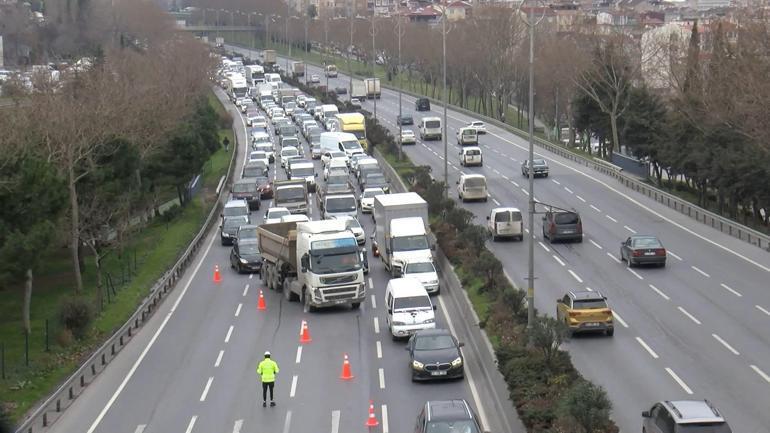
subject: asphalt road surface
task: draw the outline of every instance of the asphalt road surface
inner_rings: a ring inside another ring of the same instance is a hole
[[[770,425],[770,283],[770,256],[767,252],[713,230],[620,185],[617,181],[536,147],[537,156],[545,158],[550,166],[550,177],[536,179],[535,194],[537,201],[579,211],[583,221],[584,243],[551,244],[541,238],[541,221],[536,216],[536,308],[555,316],[556,300],[569,290],[597,289],[606,295],[617,316],[615,337],[580,336],[565,344],[581,374],[606,388],[614,405],[613,417],[624,432],[640,431],[641,412],[660,400],[708,398],[721,411],[736,432],[767,433]],[[464,168],[459,165],[455,135],[458,128],[475,119],[450,109],[448,113],[449,183],[452,189],[461,172],[485,174],[489,185],[490,201],[462,204],[476,215],[476,222],[483,225],[490,210],[497,206],[516,206],[524,212],[527,226],[527,179],[521,175],[520,164],[527,156],[527,141],[494,126],[487,125],[489,133],[479,138],[484,157],[484,167]],[[618,260],[620,243],[633,233],[658,235],[669,252],[666,268],[629,268]],[[504,267],[517,286],[524,287],[527,270],[527,239],[523,242],[489,243]],[[435,178],[443,179],[443,144],[439,141],[419,142],[404,149],[414,163],[432,166]],[[398,96],[394,91],[384,89],[376,107],[379,119],[393,131],[397,131]],[[412,113],[417,123],[422,116],[441,116],[442,108],[434,104],[431,112],[414,112],[414,98],[403,95],[403,113]],[[343,74],[329,81],[329,87],[348,87],[348,78]],[[320,74],[325,85],[323,73],[319,67],[307,66],[307,74]],[[361,108],[373,112],[373,100],[367,100]]]

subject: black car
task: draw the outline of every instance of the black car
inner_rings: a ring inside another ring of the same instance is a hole
[[[403,114],[399,116],[397,116],[397,125],[413,125],[414,121],[412,115],[408,114]]]
[[[347,94],[347,88],[345,87],[336,87],[335,86],[334,91],[337,95],[342,95]]]
[[[389,184],[383,174],[378,172],[367,174],[364,179],[361,183],[360,188],[362,192],[367,188],[381,188],[386,194],[389,193]]]
[[[253,224],[246,224],[240,226],[236,232],[235,243],[239,243],[243,241],[249,241],[257,239],[257,232],[258,226]]]
[[[547,162],[543,159],[534,159],[533,162],[534,173],[534,177],[542,176],[547,178],[549,173],[549,168]],[[527,177],[529,176],[529,160],[525,159],[521,166],[522,176]]]
[[[418,414],[416,426],[414,430],[415,433],[443,433],[447,432],[454,433],[481,433],[482,431],[478,418],[473,410],[465,400],[445,400],[441,401],[428,401]]]
[[[242,199],[246,200],[251,210],[259,210],[261,205],[261,195],[256,182],[252,179],[245,178],[234,182],[231,188],[231,194],[233,199]]]
[[[429,99],[424,97],[422,98],[417,98],[415,101],[415,109],[418,111],[430,111],[431,108]]]
[[[240,226],[250,224],[249,216],[237,216],[229,217],[225,216],[220,227],[220,236],[222,245],[233,245],[236,238],[237,231]]]
[[[262,258],[258,243],[256,239],[245,239],[247,240],[242,240],[233,246],[230,255],[230,261],[231,267],[239,273],[248,272],[261,272],[262,264]]]
[[[410,353],[410,365],[412,372],[412,380],[444,379],[464,377],[464,361],[460,348],[464,344],[458,342],[452,334],[446,329],[425,329],[418,331],[411,337],[405,350]]]
[[[621,245],[620,255],[621,261],[626,261],[628,266],[643,265],[651,264],[661,267],[665,267],[667,255],[667,251],[657,237],[648,235],[634,235],[627,238]]]
[[[542,223],[543,237],[551,242],[561,240],[573,240],[582,243],[583,237],[582,221],[578,213],[573,211],[562,211],[550,210],[545,213],[542,219]]]

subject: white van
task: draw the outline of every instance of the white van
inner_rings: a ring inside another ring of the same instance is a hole
[[[441,118],[437,117],[425,117],[420,120],[418,127],[421,140],[433,139],[442,140],[442,123]]]
[[[336,115],[340,113],[337,106],[333,104],[325,104],[321,106],[321,112],[320,119],[324,124],[327,120],[336,119]]]
[[[488,199],[487,185],[485,176],[480,174],[462,174],[457,182],[457,190],[459,199],[464,202],[468,200],[480,200],[486,202]]]
[[[280,74],[274,73],[267,73],[263,76],[265,77],[265,82],[270,83],[274,83],[279,84],[277,83],[282,83],[282,78],[281,80]]]
[[[344,152],[348,158],[354,153],[364,153],[355,135],[351,133],[337,132],[322,132],[320,135],[320,145],[322,152],[327,152],[337,151]],[[356,150],[360,150],[362,152],[357,152]]]
[[[487,219],[487,228],[493,241],[495,241],[500,238],[511,238],[523,240],[523,226],[522,213],[518,208],[508,207],[493,208]]]
[[[389,280],[386,288],[385,303],[387,311],[386,322],[394,340],[401,338],[407,338],[419,330],[428,329],[435,329],[435,307],[422,283],[416,278],[398,278]]]
[[[483,160],[482,153],[480,148],[476,146],[468,146],[462,148],[459,153],[460,157],[460,166],[483,166]]]
[[[469,127],[461,127],[457,132],[456,136],[457,140],[457,144],[462,146],[469,145],[478,145],[478,132],[475,128]]]

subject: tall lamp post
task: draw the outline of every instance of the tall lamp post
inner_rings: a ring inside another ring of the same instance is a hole
[[[397,19],[396,31],[398,39],[397,40],[398,51],[397,68],[396,73],[398,77],[398,96],[399,118],[398,124],[399,130],[399,136],[398,159],[401,160],[403,156],[402,138],[403,126],[401,121],[402,111],[402,79],[400,71],[402,58],[401,57],[401,42],[405,32],[402,23],[402,15],[398,14],[396,19]]]
[[[372,12],[370,31],[372,38],[372,84],[374,88],[375,73],[376,75],[376,61],[377,57],[376,50],[375,37],[377,32],[376,27],[375,15],[376,16],[374,9]],[[376,92],[373,96],[373,115],[376,120],[377,118],[377,97]]]
[[[349,0],[348,17],[349,15],[349,45],[347,50],[346,57],[349,80],[349,88],[348,90],[349,100],[352,101],[353,77],[353,73],[351,64],[350,57],[352,53],[354,30],[354,0]]]
[[[529,218],[528,225],[529,234],[528,257],[528,286],[527,293],[528,315],[527,328],[531,329],[535,320],[535,313],[534,296],[535,292],[534,257],[534,247],[535,239],[534,226],[535,208],[536,204],[534,192],[534,172],[533,168],[534,150],[534,88],[533,84],[534,80],[534,45],[535,27],[541,23],[545,15],[545,6],[541,0],[532,3],[542,6],[543,14],[539,17],[534,16],[534,5],[530,7],[526,17],[521,13],[521,9],[525,2],[521,2],[518,7],[519,15],[527,26],[529,30],[529,97],[528,114],[529,118],[528,127],[529,148],[528,165]]]
[[[441,18],[442,24],[442,63],[443,85],[443,94],[442,96],[443,102],[442,138],[444,150],[444,194],[445,198],[448,198],[449,185],[448,178],[448,156],[447,133],[447,98],[448,94],[447,89],[446,42],[447,28],[446,5],[446,0],[443,0],[440,8],[442,12]]]
[[[292,55],[292,46],[289,40],[289,35],[288,31],[289,25],[289,20],[291,13],[290,8],[290,4],[291,3],[287,2],[287,13],[285,19],[285,39],[288,46],[288,55],[286,59],[286,74],[290,73],[289,72],[289,60]]]

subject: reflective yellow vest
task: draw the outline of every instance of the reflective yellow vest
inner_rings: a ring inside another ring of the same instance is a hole
[[[275,374],[279,372],[279,368],[276,362],[269,358],[266,358],[259,363],[256,371],[258,375],[260,375],[262,382],[275,382]]]

